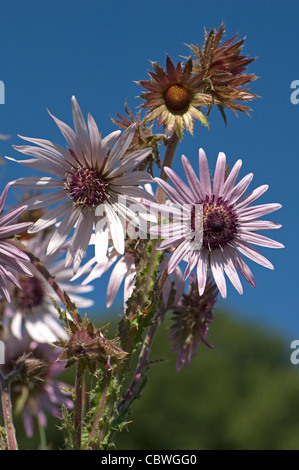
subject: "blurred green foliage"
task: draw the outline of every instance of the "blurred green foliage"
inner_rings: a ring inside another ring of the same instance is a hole
[[[132,423],[128,428],[117,440],[117,449],[170,450],[225,449],[299,449],[299,368],[291,364],[289,344],[281,339],[247,324],[237,322],[228,315],[218,312],[207,339],[216,348],[212,350],[201,344],[195,357],[189,368],[183,368],[178,374],[175,370],[175,357],[167,340],[167,325],[163,325],[152,351],[152,359],[164,357],[167,361],[151,367],[148,383],[140,400],[136,401],[133,408]]]
[[[168,341],[167,322],[161,326],[152,351],[151,359],[165,359],[165,361],[152,366],[149,371],[149,379],[141,398],[132,405],[132,423],[117,438],[116,445],[118,450],[135,449],[151,450],[240,449],[299,449],[299,366],[292,365],[290,361],[291,350],[287,341],[246,323],[237,321],[228,314],[218,311],[208,337],[209,342],[215,346],[214,351],[200,343],[197,355],[193,360],[189,368],[184,367],[178,374],[175,370],[176,358]],[[59,421],[50,418],[47,433],[47,441],[50,449],[63,448],[63,443],[57,428]],[[19,420],[17,434],[21,448],[38,449],[38,430],[36,438],[29,440],[24,437],[23,428]],[[63,379],[72,382],[73,368],[64,375]]]

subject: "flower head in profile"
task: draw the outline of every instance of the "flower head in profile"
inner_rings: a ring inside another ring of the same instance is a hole
[[[10,304],[3,301],[1,307],[3,311],[3,324],[6,330],[10,330],[13,336],[21,340],[25,330],[33,340],[39,343],[51,343],[59,338],[66,338],[66,332],[59,320],[59,315],[53,303],[53,298],[59,306],[59,301],[58,297],[50,285],[43,277],[36,268],[32,266],[32,277],[25,276],[21,273],[16,274],[17,280],[22,289],[10,288],[10,294],[13,300]],[[46,251],[51,233],[47,234],[43,240],[44,233],[40,232],[32,238],[23,242],[27,249],[37,257],[55,279],[62,290],[67,292],[73,302],[75,302],[78,308],[87,308],[94,304],[90,299],[86,298],[82,295],[93,290],[93,286],[84,286],[69,282],[73,275],[72,269],[64,267],[64,260],[60,260],[59,257],[65,251],[66,247],[62,246],[60,250],[51,255],[46,255]]]
[[[7,158],[40,171],[51,173],[52,177],[24,177],[10,183],[15,187],[51,190],[27,201],[28,209],[43,209],[55,205],[34,224],[29,232],[34,233],[59,223],[50,240],[47,251],[49,255],[57,251],[74,229],[66,257],[66,267],[73,265],[74,272],[76,272],[86,252],[93,230],[96,236],[95,253],[99,262],[106,253],[108,246],[108,231],[110,230],[115,248],[122,254],[124,250],[124,231],[121,218],[129,217],[126,201],[139,197],[150,197],[138,185],[151,182],[151,177],[147,172],[132,171],[151,153],[152,149],[141,149],[126,155],[135,133],[135,125],[130,126],[120,137],[120,131],[116,131],[102,139],[94,119],[88,113],[87,126],[76,99],[72,96],[72,107],[75,133],[69,126],[50,114],[68,143],[67,149],[51,141],[32,138],[22,138],[37,146],[15,146],[16,150],[34,158],[20,161],[7,157]]]
[[[145,118],[145,122],[150,122],[159,119],[158,125],[163,125],[166,130],[166,135],[169,136],[174,129],[179,137],[181,138],[185,127],[193,135],[193,120],[197,119],[204,125],[208,125],[206,117],[199,108],[213,103],[209,95],[200,92],[201,83],[204,72],[194,73],[192,58],[188,59],[184,67],[179,61],[176,67],[167,55],[166,64],[166,71],[156,63],[152,63],[155,72],[148,72],[152,80],[148,81],[144,80],[137,82],[149,91],[140,96],[146,100],[140,107],[150,109]]]
[[[62,348],[59,357],[60,360],[67,360],[66,367],[69,367],[75,363],[83,365],[89,369],[94,374],[99,366],[106,371],[110,370],[118,364],[126,359],[128,353],[121,349],[119,338],[109,339],[103,334],[106,332],[107,326],[96,328],[90,320],[85,316],[82,321],[74,323],[69,320],[68,329],[68,340],[57,340],[54,344]]]
[[[73,402],[70,398],[65,390],[67,385],[57,378],[63,371],[66,363],[57,361],[60,350],[47,344],[38,344],[34,342],[30,342],[27,337],[20,341],[12,337],[5,342],[6,360],[6,364],[2,368],[6,374],[15,370],[18,374],[17,379],[12,382],[11,387],[12,399],[16,413],[22,415],[26,436],[29,438],[33,437],[34,431],[34,419],[37,419],[40,426],[46,428],[48,419],[48,413],[57,418],[61,418],[60,409],[62,404],[69,408],[73,408]]]
[[[195,275],[191,274],[187,293],[183,295],[182,301],[174,308],[172,317],[173,323],[170,327],[169,339],[173,344],[173,351],[178,354],[176,368],[177,372],[181,369],[183,365],[189,366],[192,358],[196,355],[197,349],[200,342],[204,343],[207,347],[214,348],[208,343],[206,339],[209,330],[209,326],[213,321],[213,316],[212,311],[217,299],[217,288],[210,277],[208,278],[205,289],[202,295],[199,295],[197,283]]]
[[[224,24],[222,24],[218,31],[212,29],[205,35],[205,43],[203,48],[198,45],[193,45],[189,46],[195,56],[194,61],[194,68],[197,73],[203,73],[202,82],[202,92],[208,94],[213,98],[213,104],[217,104],[224,120],[226,124],[225,108],[232,109],[237,115],[237,111],[243,112],[249,115],[250,107],[243,105],[244,102],[257,98],[257,95],[250,92],[244,86],[258,78],[253,74],[246,73],[246,68],[254,59],[241,54],[245,38],[234,42],[238,36],[236,35],[220,45],[225,29]],[[208,112],[209,112],[212,105],[210,105]]]
[[[22,288],[18,281],[16,272],[27,278],[32,276],[30,269],[26,265],[25,263],[30,261],[28,256],[18,247],[17,243],[13,243],[10,238],[26,230],[32,226],[32,222],[11,223],[16,219],[27,209],[27,205],[23,205],[19,207],[11,210],[4,215],[0,215],[0,295],[4,297],[9,302],[11,302],[10,286],[12,285],[18,289]],[[3,211],[7,196],[9,186],[7,185],[2,193],[0,197],[0,213]]]
[[[176,247],[168,265],[169,275],[183,259],[187,257],[188,263],[184,276],[185,280],[196,266],[199,292],[201,296],[205,289],[209,267],[222,297],[227,295],[225,273],[240,294],[243,290],[237,271],[241,273],[249,284],[255,287],[255,280],[248,266],[241,255],[243,255],[259,264],[273,270],[273,265],[251,245],[255,245],[272,248],[283,248],[282,244],[255,232],[276,229],[282,226],[267,220],[258,220],[263,216],[279,209],[281,205],[277,203],[264,204],[251,206],[268,189],[268,185],[262,185],[248,194],[244,195],[253,177],[252,173],[248,174],[235,185],[242,163],[241,159],[237,161],[227,175],[226,157],[224,153],[219,153],[212,183],[207,158],[204,151],[199,149],[199,180],[188,159],[183,155],[182,163],[186,177],[190,187],[186,185],[172,169],[165,167],[165,172],[175,187],[156,177],[158,183],[177,207],[168,209],[173,219],[171,223],[152,228],[165,239],[158,245],[158,249],[162,249],[172,246]],[[161,207],[161,211],[166,212],[166,207]],[[196,209],[201,206],[202,211]]]

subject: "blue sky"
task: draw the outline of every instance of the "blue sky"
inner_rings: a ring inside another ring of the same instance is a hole
[[[217,109],[211,111],[209,131],[199,124],[195,126],[195,137],[186,134],[179,147],[174,165],[176,171],[181,172],[180,156],[183,152],[197,166],[198,147],[204,148],[213,170],[219,150],[225,152],[230,166],[240,157],[243,161],[241,177],[250,172],[255,173],[250,189],[268,183],[269,189],[259,202],[280,202],[283,207],[268,218],[282,224],[283,228],[269,235],[286,245],[284,250],[259,249],[275,266],[274,272],[254,264],[249,264],[258,283],[255,290],[243,281],[244,293],[242,297],[230,285],[228,289],[228,298],[218,304],[233,311],[237,316],[259,323],[272,330],[280,331],[290,339],[299,339],[298,268],[298,210],[299,106],[291,103],[291,81],[299,79],[298,39],[299,4],[295,1],[213,1],[189,0],[115,1],[75,0],[69,1],[1,0],[0,52],[1,56],[0,80],[5,83],[5,104],[0,106],[0,133],[9,134],[11,139],[0,143],[0,155],[18,156],[10,145],[22,143],[17,134],[48,139],[64,145],[63,138],[45,108],[72,126],[70,98],[75,94],[85,116],[90,111],[104,135],[116,129],[109,118],[123,112],[125,99],[133,110],[142,103],[137,97],[141,90],[134,81],[148,78],[147,72],[151,69],[150,59],[156,61],[164,67],[166,52],[176,62],[189,53],[186,44],[203,43],[204,29],[217,28],[225,21],[227,38],[239,33],[240,38],[246,36],[244,54],[258,58],[250,65],[249,71],[261,77],[251,85],[251,91],[262,97],[250,104],[253,110],[250,117],[228,113],[228,125],[226,129]],[[2,188],[12,178],[31,175],[30,171],[8,161],[0,167],[0,184]],[[103,311],[105,304],[103,294],[97,300],[96,293],[106,288],[108,277],[96,282],[95,296],[99,310]],[[14,204],[16,192],[11,191],[9,202]],[[121,306],[121,294],[116,301]]]

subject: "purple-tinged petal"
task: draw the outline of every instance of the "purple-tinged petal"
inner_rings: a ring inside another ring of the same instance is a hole
[[[167,195],[171,200],[173,202],[182,205],[186,204],[187,200],[186,202],[178,193],[177,190],[176,190],[166,182],[160,178],[156,177],[155,180]]]
[[[6,200],[9,187],[9,184],[7,184],[4,189],[0,197],[0,214],[3,210],[4,206]]]
[[[239,159],[235,164],[229,174],[224,184],[223,191],[223,196],[224,200],[227,200],[227,196],[232,190],[234,186],[238,176],[240,170],[242,165],[242,160]]]
[[[238,270],[243,276],[248,283],[253,287],[255,288],[256,287],[256,283],[253,275],[250,269],[241,256],[236,250],[228,245],[226,248],[226,251],[233,261],[234,264]]]
[[[281,208],[281,204],[275,203],[268,203],[270,204],[265,204],[242,209],[238,211],[238,215],[241,222],[251,220],[265,215],[275,211]]]
[[[169,262],[168,265],[168,274],[171,274],[178,265],[183,259],[189,251],[190,242],[184,240],[177,248],[171,257]]]
[[[179,245],[184,239],[180,238],[171,238],[173,239],[168,239],[164,240],[157,245],[156,249],[159,250],[165,250],[175,245]]]
[[[183,155],[182,156],[182,163],[186,177],[190,186],[190,188],[193,194],[196,201],[197,202],[205,200],[205,194],[201,187],[201,184],[196,175],[188,159]]]
[[[216,199],[220,198],[223,194],[223,190],[225,177],[226,167],[226,157],[224,153],[220,152],[217,159],[213,183],[213,193]]]
[[[164,170],[166,174],[169,178],[175,187],[178,193],[186,203],[188,203],[192,204],[195,202],[194,197],[191,191],[187,186],[181,179],[171,168],[165,167],[164,166]]]
[[[252,172],[243,178],[232,190],[227,196],[227,200],[228,200],[230,204],[235,204],[238,199],[242,196],[247,189],[251,182],[253,177],[253,176]]]
[[[205,153],[203,149],[199,149],[199,169],[200,181],[201,183],[206,196],[211,197],[211,181],[210,172],[209,170],[207,158]]]
[[[261,265],[265,267],[273,270],[274,268],[271,262],[268,260],[256,250],[252,247],[245,241],[240,239],[235,239],[233,244],[238,251],[250,259]]]
[[[242,197],[236,204],[236,209],[239,210],[247,207],[254,202],[266,192],[269,187],[268,185],[262,185],[254,190],[249,194],[245,196]]]
[[[191,252],[189,257],[187,266],[185,270],[183,280],[185,281],[189,276],[191,272],[197,263],[198,259],[198,252],[194,251],[192,252]]]
[[[284,245],[280,243],[262,235],[242,230],[243,231],[239,233],[239,238],[249,243],[261,246],[272,248],[284,248]]]
[[[281,224],[278,224],[271,221],[260,220],[244,221],[242,219],[242,224],[239,230],[242,232],[243,230],[247,231],[251,231],[268,230],[277,229],[281,228]]]
[[[243,293],[243,288],[238,275],[231,258],[225,247],[224,251],[222,253],[221,251],[217,254],[221,257],[224,270],[229,279],[240,295],[244,294]]]

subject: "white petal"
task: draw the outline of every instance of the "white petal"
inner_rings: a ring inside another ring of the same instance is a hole
[[[72,210],[73,206],[72,202],[68,200],[55,207],[49,211],[36,222],[35,223],[28,231],[28,233],[34,233],[38,231],[46,228],[56,223],[70,211]]]
[[[67,196],[66,192],[62,190],[63,191],[57,191],[49,193],[42,194],[34,197],[26,201],[27,207],[28,205],[28,210],[37,209],[43,208],[60,202],[66,199],[68,197]]]
[[[95,168],[98,157],[100,149],[101,143],[101,137],[96,123],[91,115],[92,114],[88,114],[88,126],[90,138],[91,160],[91,166]]]
[[[111,274],[108,285],[107,292],[107,300],[106,305],[108,309],[112,304],[118,291],[121,284],[125,276],[128,271],[128,263],[125,257],[122,257],[116,264]]]
[[[121,132],[122,131],[118,130],[113,132],[108,135],[102,140],[98,156],[97,162],[100,169],[101,169],[102,165],[106,158],[112,146],[121,133]]]
[[[83,117],[82,113],[75,96],[72,96],[71,103],[72,103],[73,119],[75,128],[78,138],[78,142],[81,147],[83,155],[87,161],[87,163],[91,165],[90,142],[88,133],[85,121]]]
[[[207,278],[207,277],[208,255],[206,250],[202,249],[199,258],[198,256],[197,271],[197,278],[199,293],[201,295],[203,295],[204,290],[205,290]]]
[[[149,174],[144,171],[140,171],[136,170],[122,176],[110,180],[112,185],[119,185],[123,186],[128,185],[138,185],[142,184],[153,183],[154,181],[150,174]],[[149,196],[154,197],[152,194]]]
[[[104,172],[111,170],[126,152],[128,149],[133,139],[135,132],[136,124],[132,124],[125,130],[116,143],[112,149],[109,155],[104,168]]]
[[[109,172],[109,177],[114,177],[119,176],[132,170],[139,164],[148,156],[152,153],[152,148],[148,148],[146,149],[142,149],[129,154],[116,166],[111,170]]]
[[[43,139],[34,138],[30,138],[19,135],[19,137],[23,139],[24,140],[28,141],[45,148],[55,153],[61,157],[63,157],[66,161],[73,162],[73,159],[69,151],[63,147],[58,144],[54,143],[54,142]]]
[[[226,299],[227,292],[226,287],[226,283],[224,274],[223,269],[223,264],[221,258],[219,254],[220,250],[219,249],[211,252],[211,268],[214,279],[222,297]]]
[[[12,185],[15,187],[28,187],[32,188],[38,187],[36,188],[55,189],[63,189],[64,184],[64,180],[48,177],[24,177],[10,182],[10,185]]]
[[[78,220],[66,257],[66,262],[65,266],[67,267],[73,264],[74,275],[76,273],[85,254],[88,246],[93,229],[94,219],[94,210],[81,210]]]
[[[74,227],[79,217],[80,209],[73,206],[70,215],[66,215],[64,219],[61,222],[56,230],[53,234],[48,244],[47,251],[47,255],[51,255],[59,249],[62,245]]]
[[[53,161],[54,162],[48,161],[43,161],[38,159],[18,160],[15,159],[11,157],[5,157],[5,158],[12,161],[29,167],[36,170],[52,174],[59,177],[64,177],[66,172],[64,168],[60,165]]]
[[[98,263],[102,263],[105,258],[107,254],[108,246],[108,230],[107,226],[105,227],[103,223],[105,219],[105,223],[106,222],[105,217],[97,223],[95,229],[95,256],[96,260]]]
[[[123,254],[124,252],[125,245],[124,234],[124,229],[120,219],[116,213],[113,207],[109,204],[105,204],[106,217],[110,231],[114,246],[118,253]]]
[[[12,334],[19,340],[21,341],[22,339],[22,314],[19,312],[17,310],[11,322],[10,326]]]
[[[67,141],[71,150],[73,151],[77,158],[81,161],[83,156],[81,147],[78,141],[78,138],[75,132],[66,124],[51,114],[49,110],[48,111],[48,112],[53,119],[63,135]]]

